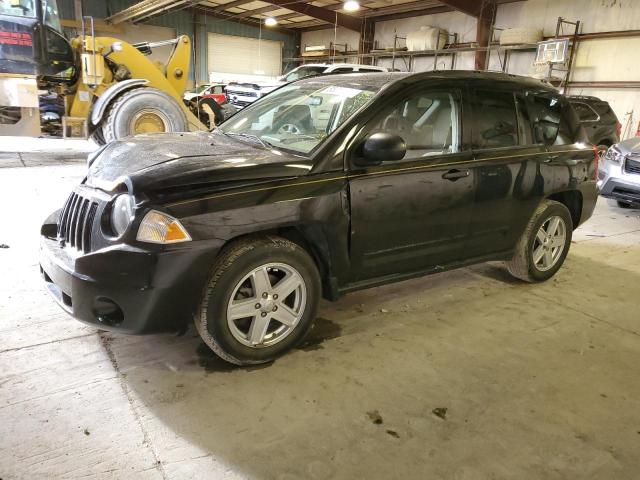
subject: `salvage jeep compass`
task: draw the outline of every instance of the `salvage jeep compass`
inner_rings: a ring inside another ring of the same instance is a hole
[[[270,361],[300,342],[313,323],[320,296],[334,300],[346,292],[486,261],[504,260],[511,274],[530,283],[547,280],[559,270],[569,250],[573,230],[592,215],[596,200],[598,153],[586,142],[576,114],[563,96],[539,81],[501,74],[470,72],[433,72],[416,74],[388,73],[339,75],[306,79],[284,86],[232,117],[214,132],[143,135],[108,144],[89,158],[89,172],[61,209],[47,219],[41,229],[41,271],[48,287],[61,306],[75,318],[103,329],[135,334],[183,328],[192,320],[206,344],[229,363],[248,364]]]

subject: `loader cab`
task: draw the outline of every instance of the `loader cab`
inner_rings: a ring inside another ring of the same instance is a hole
[[[49,81],[66,81],[74,76],[75,54],[69,42],[63,35],[56,0],[0,0],[0,73],[35,75],[42,77]]]

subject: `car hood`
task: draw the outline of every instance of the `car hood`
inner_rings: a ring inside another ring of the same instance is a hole
[[[96,157],[90,166],[86,181],[88,185],[110,192],[125,184],[132,194],[151,194],[188,186],[190,190],[209,187],[218,188],[260,182],[273,179],[297,177],[309,173],[312,165],[308,158],[264,147],[250,139],[230,138],[218,132],[199,132],[195,133],[173,133],[140,135],[109,143]]]
[[[620,152],[626,154],[633,153],[640,153],[640,137],[634,137],[623,141],[617,144],[617,147],[622,151]]]

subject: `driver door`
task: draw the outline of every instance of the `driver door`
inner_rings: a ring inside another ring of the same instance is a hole
[[[386,276],[396,276],[435,268],[461,260],[465,257],[463,246],[466,240],[474,198],[474,179],[470,163],[472,156],[463,133],[463,88],[442,87],[421,91],[399,98],[378,114],[363,134],[359,141],[378,131],[396,134],[403,138],[407,146],[406,156],[400,161],[384,161],[378,165],[358,167],[357,151],[350,154],[351,252],[355,282]]]

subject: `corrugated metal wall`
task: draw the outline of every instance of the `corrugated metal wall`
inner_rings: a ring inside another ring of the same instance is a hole
[[[261,33],[263,39],[281,41],[283,45],[282,57],[285,58],[297,56],[297,42],[295,36],[264,28],[260,31],[259,27],[237,23],[201,14],[196,14],[183,10],[153,18],[147,22],[142,22],[152,25],[174,28],[178,35],[185,34],[190,36],[196,42],[198,54],[196,60],[196,67],[199,79],[203,81],[208,81],[207,60],[207,33],[212,33],[259,38]],[[92,16],[97,19],[105,18],[138,2],[140,0],[83,0],[83,14]],[[74,19],[74,0],[58,0],[61,17],[67,19]],[[283,72],[295,66],[283,65]]]

